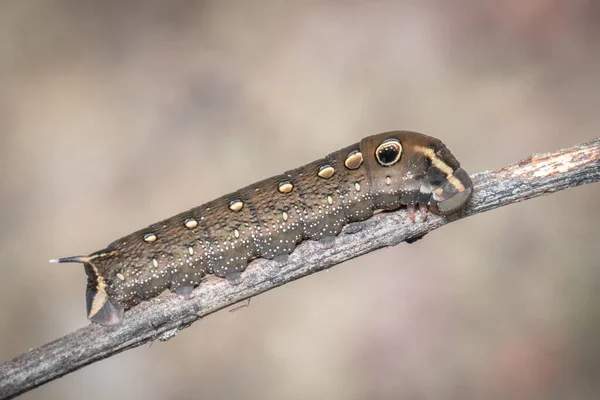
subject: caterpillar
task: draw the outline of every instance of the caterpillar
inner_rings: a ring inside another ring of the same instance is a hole
[[[91,321],[104,325],[118,325],[122,322],[125,310],[158,295],[167,289],[186,298],[204,277],[211,274],[237,285],[248,262],[256,258],[276,259],[284,263],[287,257],[302,240],[329,240],[339,234],[345,225],[366,220],[379,210],[393,210],[406,205],[413,223],[417,210],[425,221],[429,210],[442,216],[454,213],[466,204],[472,192],[472,180],[453,155],[439,139],[408,131],[391,131],[367,137],[356,143],[303,166],[261,181],[159,222],[114,241],[105,248],[85,256],[77,256],[49,260],[56,263],[83,262],[87,278],[86,300],[87,316]]]

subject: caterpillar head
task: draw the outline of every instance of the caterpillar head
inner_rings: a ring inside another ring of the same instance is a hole
[[[381,193],[386,197],[386,203],[390,204],[389,196],[399,196],[398,204],[411,205],[421,204],[428,205],[433,212],[444,215],[454,213],[466,204],[472,193],[472,182],[469,176],[456,159],[440,140],[419,133],[407,131],[392,131],[365,138],[361,144],[361,148],[368,149],[370,157],[367,157],[367,164],[374,193]]]
[[[53,263],[68,263],[70,262],[83,263],[88,279],[86,291],[86,303],[87,315],[89,319],[102,325],[118,325],[123,321],[124,307],[117,303],[111,300],[109,293],[110,289],[110,281],[115,278],[111,267],[114,263],[115,259],[119,257],[119,252],[106,249],[93,253],[88,256],[76,256],[49,260]]]

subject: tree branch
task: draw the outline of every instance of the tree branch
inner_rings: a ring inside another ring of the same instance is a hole
[[[334,244],[328,248],[319,242],[307,241],[300,244],[282,268],[276,262],[260,259],[251,263],[243,276],[243,282],[235,287],[221,279],[213,278],[202,283],[193,293],[194,297],[188,300],[182,300],[173,295],[163,296],[141,304],[127,312],[123,324],[118,327],[107,327],[91,324],[50,343],[32,350],[0,366],[0,398],[11,398],[94,362],[153,340],[167,340],[199,319],[231,305],[292,281],[323,270],[350,259],[386,246],[393,246],[401,242],[414,240],[450,222],[509,204],[600,180],[600,138],[551,154],[534,155],[522,161],[491,172],[484,172],[473,175],[474,193],[468,205],[463,211],[445,218],[431,214],[426,222],[410,223],[405,210],[378,214],[359,225],[352,225],[352,235],[348,229],[337,237]]]

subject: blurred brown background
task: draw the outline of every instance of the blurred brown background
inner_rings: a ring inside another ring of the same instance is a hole
[[[417,130],[442,138],[470,173],[503,166],[535,152],[551,151],[600,136],[600,3],[593,1],[512,0],[499,2],[474,0],[382,1],[81,1],[20,0],[0,2],[0,361],[8,359],[87,324],[84,307],[85,275],[80,265],[48,265],[49,258],[89,253],[132,231],[260,179],[300,165],[375,133],[395,129]],[[373,253],[255,298],[249,307],[234,313],[221,312],[194,325],[170,341],[134,349],[80,370],[25,395],[23,399],[508,399],[596,399],[600,390],[600,319],[599,184],[594,184],[504,208],[452,224],[410,246],[405,244]]]

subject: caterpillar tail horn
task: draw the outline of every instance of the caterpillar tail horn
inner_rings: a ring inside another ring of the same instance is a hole
[[[91,257],[89,256],[74,256],[70,257],[58,258],[49,260],[50,263],[85,263],[90,261]]]
[[[92,321],[106,326],[119,325],[123,319],[124,311],[123,307],[111,301],[106,291],[107,285],[104,277],[99,272],[96,266],[93,265],[93,260],[103,257],[107,257],[119,253],[103,250],[88,256],[76,256],[53,259],[48,262],[53,263],[83,263],[91,275],[86,292],[86,307],[88,318]]]

